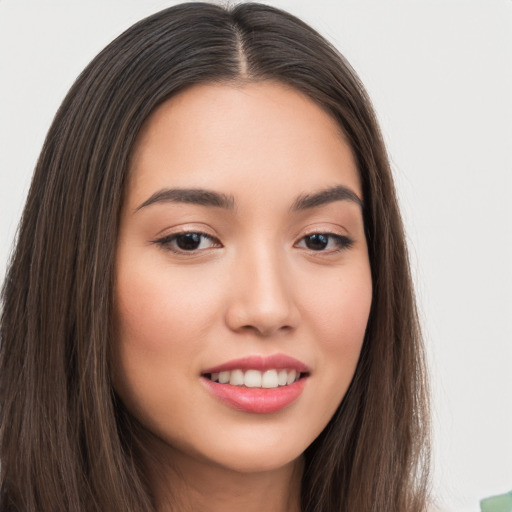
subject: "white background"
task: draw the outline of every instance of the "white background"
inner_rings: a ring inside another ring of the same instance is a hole
[[[434,467],[434,494],[443,510],[477,512],[480,498],[512,489],[512,19],[512,0],[274,0],[265,2],[286,9],[313,25],[342,51],[360,75],[374,101],[390,153],[409,238],[410,251],[431,364],[435,434]],[[6,263],[38,153],[54,113],[77,75],[101,48],[132,23],[149,14],[178,2],[159,0],[0,0],[0,280],[4,274]]]

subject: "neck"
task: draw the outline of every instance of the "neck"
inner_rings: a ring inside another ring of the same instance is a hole
[[[146,462],[152,484],[158,512],[195,512],[199,510],[203,512],[233,512],[243,510],[247,512],[300,512],[300,493],[303,464],[302,458],[297,459],[282,467],[263,471],[241,472],[185,455],[171,448],[172,454],[167,453],[164,461],[161,451],[158,461],[153,457]]]

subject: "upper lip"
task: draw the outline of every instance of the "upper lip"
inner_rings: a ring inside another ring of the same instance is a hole
[[[275,354],[269,356],[253,355],[231,360],[221,364],[207,369],[202,372],[203,374],[216,373],[223,371],[231,371],[236,369],[247,370],[252,369],[261,371],[265,371],[271,369],[294,369],[298,372],[305,373],[310,371],[307,365],[294,358],[284,354]]]

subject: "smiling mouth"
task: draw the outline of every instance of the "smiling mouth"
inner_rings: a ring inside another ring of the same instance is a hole
[[[205,377],[214,382],[222,384],[228,384],[234,386],[250,388],[258,388],[269,389],[288,386],[296,382],[308,374],[305,372],[299,372],[294,369],[270,369],[265,371],[261,371],[253,369],[244,370],[240,369],[233,369],[235,370],[209,373],[204,374]]]
[[[231,408],[244,413],[267,414],[277,413],[287,408],[300,397],[305,387],[310,373],[310,368],[300,361],[285,354],[275,354],[266,357],[257,355],[235,359],[205,370],[201,373],[202,380],[207,390],[224,404]]]

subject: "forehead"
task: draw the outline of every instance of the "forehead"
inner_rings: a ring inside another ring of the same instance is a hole
[[[144,200],[143,196],[168,185],[188,187],[195,186],[237,193],[236,187],[244,183],[254,190],[268,189],[269,181],[290,191],[295,188],[298,192],[342,183],[361,195],[359,175],[352,151],[336,121],[323,109],[305,95],[281,83],[267,81],[241,84],[210,84],[193,86],[168,100],[156,109],[143,126],[133,149],[128,190],[130,196],[137,196],[137,200]]]

